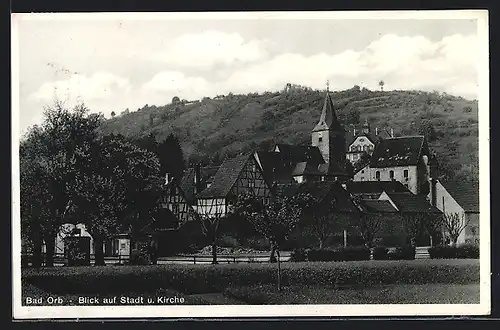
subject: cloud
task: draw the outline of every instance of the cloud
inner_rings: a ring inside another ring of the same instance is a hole
[[[213,30],[200,33],[185,34],[168,42],[165,48],[159,51],[143,53],[139,56],[142,58],[166,63],[176,67],[186,68],[209,69],[216,65],[231,65],[259,61],[268,57],[267,46],[271,43],[267,40],[253,40],[245,41],[243,37],[237,33],[229,33]]]
[[[72,74],[68,79],[45,83],[34,93],[29,97],[42,101],[49,101],[55,99],[71,101],[77,98],[90,101],[99,100],[110,100],[118,94],[129,91],[131,87],[128,79],[124,78],[105,72],[98,72],[88,77],[81,74]]]

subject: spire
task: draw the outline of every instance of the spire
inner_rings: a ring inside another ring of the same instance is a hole
[[[314,131],[332,130],[337,131],[341,131],[342,127],[336,115],[333,103],[329,91],[329,83],[327,83],[327,89],[320,119],[318,123],[313,130]]]

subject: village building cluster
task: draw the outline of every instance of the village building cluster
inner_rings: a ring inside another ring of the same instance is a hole
[[[438,217],[444,214],[458,213],[469,223],[460,235],[458,243],[473,242],[479,240],[479,188],[460,182],[441,182],[436,175],[436,158],[432,153],[424,136],[394,136],[394,132],[376,128],[373,132],[367,119],[360,129],[346,131],[338,119],[333,101],[327,88],[320,119],[311,132],[311,144],[307,146],[278,143],[267,151],[258,151],[224,160],[220,166],[210,167],[195,166],[186,170],[182,178],[175,179],[166,174],[165,194],[162,204],[164,218],[155,220],[148,229],[153,235],[165,230],[174,235],[176,230],[195,219],[195,214],[224,216],[240,193],[251,193],[268,202],[278,186],[294,183],[316,182],[318,188],[331,198],[355,200],[363,211],[382,216],[386,223],[380,235],[398,235],[395,229],[403,216],[423,214]],[[117,237],[111,242],[106,244],[105,253],[113,255],[125,253],[131,249],[130,241],[123,237]],[[416,237],[416,246],[429,246],[435,243],[431,235]],[[57,248],[61,249],[62,238],[58,238]],[[78,228],[86,235],[83,228]]]

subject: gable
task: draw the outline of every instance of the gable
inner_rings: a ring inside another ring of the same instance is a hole
[[[250,157],[240,172],[228,195],[232,197],[236,197],[243,193],[249,193],[256,197],[269,198],[271,195],[271,190],[255,157]]]

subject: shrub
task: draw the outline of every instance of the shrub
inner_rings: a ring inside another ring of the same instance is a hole
[[[433,259],[459,259],[470,258],[475,259],[479,258],[479,248],[477,245],[467,244],[457,246],[435,246],[430,248],[429,251],[430,257]]]
[[[373,250],[373,259],[376,260],[386,260],[389,258],[388,255],[389,250],[385,247],[379,246],[380,247],[375,247]]]
[[[394,251],[388,253],[388,259],[391,260],[411,260],[415,259],[415,247],[409,246],[399,246],[401,247],[397,247]]]
[[[321,249],[323,250],[309,250],[307,254],[307,259],[310,261],[345,261],[366,260],[370,260],[370,250],[365,247],[349,247],[345,248],[341,248],[333,250]]]
[[[306,261],[307,257],[307,252],[303,249],[297,249],[292,251],[290,257],[290,261],[297,262]]]
[[[143,249],[138,249],[140,250],[134,250],[131,252],[130,259],[129,263],[132,265],[149,265],[150,263],[150,258],[148,253]]]
[[[118,267],[60,267],[37,270],[23,269],[23,279],[44,291],[54,294],[123,294],[126,290],[143,293],[154,292],[162,288],[176,290],[187,294],[217,292],[223,292],[227,287],[234,286],[269,284],[276,285],[276,265],[267,263],[239,264],[199,265],[172,264],[147,267],[124,266]],[[332,285],[336,286],[353,285],[427,284],[479,284],[480,277],[478,260],[429,260],[423,263],[419,261],[403,261],[399,262],[383,261],[378,262],[366,261],[335,263],[328,262],[308,263],[300,263],[286,262],[282,263],[282,285]]]

